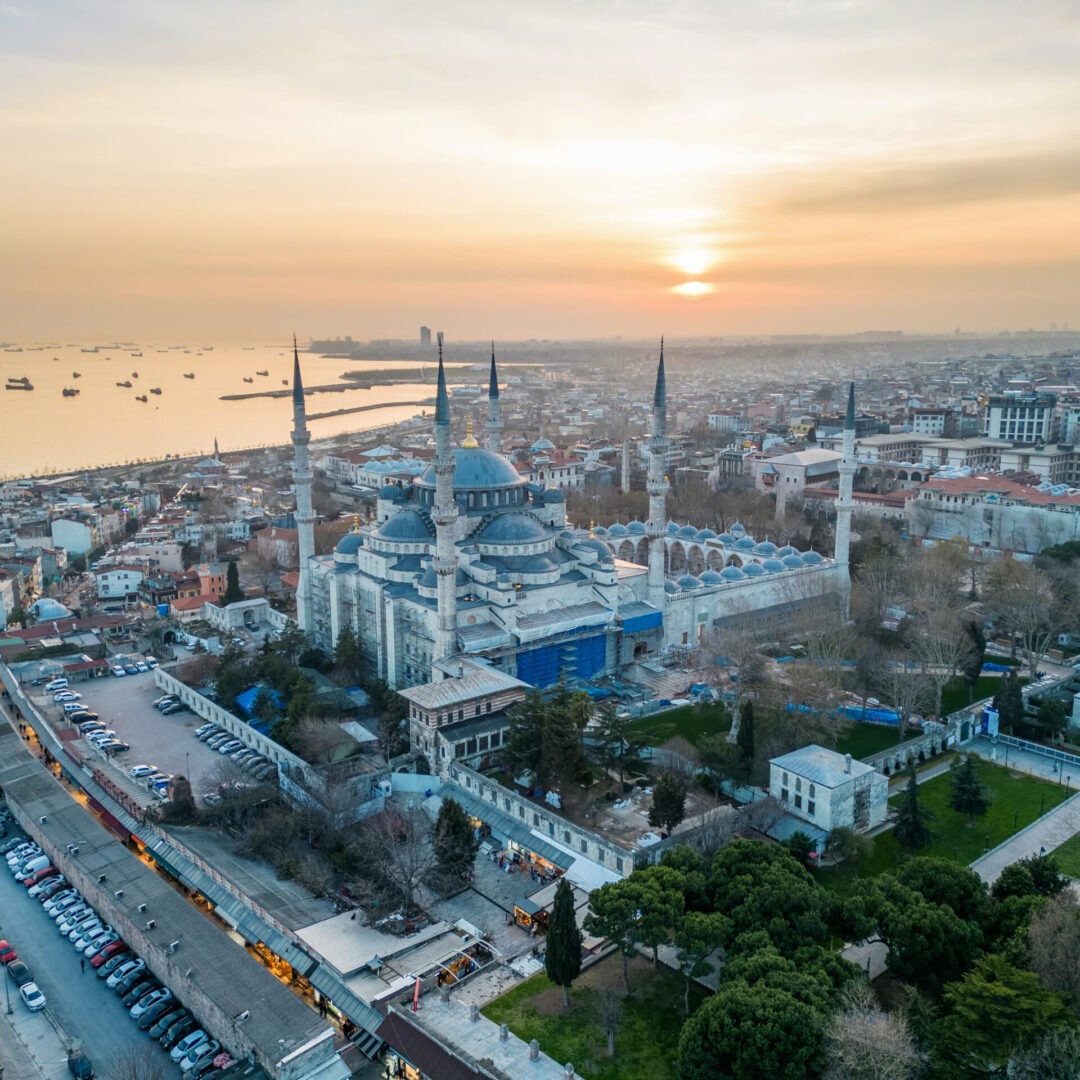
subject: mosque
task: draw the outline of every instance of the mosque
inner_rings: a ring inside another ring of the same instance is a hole
[[[637,661],[657,660],[703,641],[712,627],[765,616],[776,617],[804,603],[829,598],[845,611],[849,590],[848,558],[854,465],[854,383],[850,388],[843,443],[834,556],[754,541],[739,524],[723,535],[666,520],[667,398],[662,344],[650,423],[649,521],[584,530],[567,527],[563,491],[529,483],[502,454],[499,389],[494,352],[491,361],[485,446],[479,444],[470,427],[459,448],[451,446],[450,411],[440,348],[434,428],[436,451],[433,463],[407,487],[386,486],[378,493],[375,521],[347,532],[330,556],[315,556],[305,406],[298,354],[294,349],[293,430],[300,564],[296,619],[321,648],[331,650],[344,627],[353,629],[373,672],[395,689],[437,682],[454,671],[454,661],[477,663],[536,687],[601,677]]]

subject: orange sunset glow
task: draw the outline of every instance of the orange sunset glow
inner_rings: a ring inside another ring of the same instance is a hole
[[[408,337],[425,321],[458,338],[653,334],[660,325],[680,334],[1021,327],[1068,320],[1080,285],[1079,75],[1080,21],[1071,3],[894,3],[860,0],[678,3],[383,3],[172,0],[60,3],[0,2],[3,280],[0,335],[196,333],[232,338],[291,329]]]

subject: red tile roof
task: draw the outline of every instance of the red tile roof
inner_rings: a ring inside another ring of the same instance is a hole
[[[1070,495],[1053,496],[1034,487],[1015,482],[1006,477],[990,475],[980,475],[953,479],[933,479],[920,485],[921,490],[940,491],[944,494],[955,495],[969,494],[993,495],[1003,499],[1035,505],[1061,505],[1080,506],[1080,492]]]

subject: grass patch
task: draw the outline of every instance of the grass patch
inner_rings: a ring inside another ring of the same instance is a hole
[[[632,726],[650,746],[660,746],[678,735],[696,746],[704,735],[730,732],[732,718],[726,707],[719,703],[704,703],[678,707],[656,714],[639,718],[633,722]]]
[[[969,694],[968,684],[958,676],[945,685],[942,696],[942,715],[947,716],[954,712],[967,707],[972,703],[995,695],[1001,684],[1001,676],[981,675],[975,686],[973,699]],[[1026,686],[1030,680],[1026,677],[1019,677],[1020,686]]]
[[[1057,863],[1060,870],[1071,877],[1080,879],[1080,834],[1077,834],[1060,846],[1052,851],[1051,855]]]
[[[920,803],[934,812],[934,839],[919,854],[968,864],[1031,823],[1065,799],[1064,786],[1021,774],[1014,774],[1004,767],[976,759],[976,773],[992,799],[987,814],[976,818],[974,828],[969,827],[967,818],[948,806],[950,787],[947,773],[919,785]],[[818,874],[823,885],[841,894],[848,894],[855,879],[894,871],[904,855],[891,829],[875,837],[872,853],[856,867],[843,865],[822,869]],[[903,791],[890,797],[890,805],[895,807]]]
[[[577,1074],[592,1080],[675,1080],[678,1039],[684,1019],[683,1010],[684,979],[662,965],[654,971],[649,961],[639,956],[630,959],[631,998],[622,998],[615,1038],[616,1058],[608,1057],[606,1031],[600,1019],[598,987],[609,986],[622,993],[621,958],[614,954],[587,970],[571,988],[571,1011],[563,1011],[562,991],[540,972],[483,1008],[483,1014],[496,1023],[506,1023],[514,1034],[526,1041],[536,1038],[542,1051],[560,1063],[573,1062]],[[698,1006],[707,992],[695,983],[691,990],[691,1012]]]
[[[844,731],[837,739],[836,750],[840,754],[849,753],[858,761],[899,745],[897,728],[880,724],[859,722]],[[904,742],[913,737],[917,733],[907,728],[904,733]]]

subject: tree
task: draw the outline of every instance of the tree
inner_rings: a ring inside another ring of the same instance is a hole
[[[1012,732],[1015,726],[1024,723],[1024,708],[1021,688],[1017,677],[1014,671],[1010,670],[1003,674],[998,688],[992,700],[993,707],[999,712],[999,728]]]
[[[961,622],[954,611],[946,609],[931,609],[920,618],[915,645],[915,651],[922,665],[925,677],[933,687],[935,715],[941,716],[943,691],[970,650],[970,641]]]
[[[317,716],[307,716],[300,718],[293,727],[291,740],[294,751],[306,761],[316,765],[329,764],[342,744],[350,742],[350,737],[344,733],[339,723],[333,720]]]
[[[226,575],[226,588],[221,600],[221,607],[244,600],[245,596],[239,582],[239,574],[237,562],[229,562]]]
[[[434,868],[435,860],[431,847],[421,835],[411,817],[406,817],[394,811],[384,811],[364,819],[361,825],[360,836],[366,864],[374,877],[384,885],[387,897],[400,901],[403,913],[406,917],[412,912],[414,892]]]
[[[1075,895],[1070,889],[1057,894],[1031,916],[1027,932],[1027,964],[1037,976],[1042,988],[1066,994],[1074,1012],[1080,1011],[1080,912]]]
[[[917,778],[913,761],[908,761],[908,783],[898,808],[894,829],[894,833],[899,844],[911,854],[930,842],[932,835],[931,824],[933,816],[931,811],[919,805]]]
[[[712,971],[712,965],[707,962],[707,957],[717,949],[729,931],[723,914],[692,911],[683,914],[675,928],[674,941],[679,969],[685,975],[684,1015],[689,1015],[691,981]]]
[[[658,965],[658,946],[667,942],[671,933],[683,911],[685,903],[684,883],[681,873],[668,866],[658,865],[635,871],[629,880],[634,890],[638,916],[633,933],[634,940],[652,949],[654,968]]]
[[[1041,988],[1034,973],[1018,969],[999,955],[984,956],[961,980],[945,987],[946,1015],[935,1025],[933,1040],[941,1059],[957,1068],[978,1075],[1004,1070],[1014,1050],[1040,1039],[1053,1029],[1066,1023],[1068,1015],[1060,995]]]
[[[596,991],[597,1001],[597,1011],[602,1025],[606,1033],[609,1057],[616,1057],[615,1036],[621,1013],[622,999],[615,987],[606,983],[597,987]]]
[[[600,726],[597,734],[600,750],[601,760],[606,769],[617,770],[620,786],[625,782],[625,772],[628,766],[635,765],[645,744],[643,739],[639,736],[629,713],[621,715],[613,706],[609,705],[601,709]]]
[[[950,768],[950,791],[949,802],[952,809],[969,815],[969,827],[974,827],[974,819],[976,815],[982,816],[988,810],[989,800],[986,790],[981,783],[975,770],[975,760],[971,754],[956,758]]]
[[[828,1023],[825,1033],[826,1080],[910,1080],[920,1072],[922,1057],[905,1017],[899,1011],[888,1015],[878,1005],[873,991],[867,981],[854,981],[845,988],[841,1005]]]
[[[251,710],[253,718],[264,724],[271,725],[278,716],[280,711],[275,693],[267,687],[260,687],[252,703]]]
[[[719,793],[722,783],[725,779],[736,780],[746,780],[747,773],[741,751],[738,745],[729,741],[725,734],[704,735],[698,742],[698,756],[703,770],[705,770],[714,793]]]
[[[359,685],[364,681],[365,669],[365,658],[356,634],[351,627],[346,626],[339,635],[334,650],[334,661],[335,673],[340,685],[348,687]]]
[[[545,968],[549,980],[563,989],[564,1009],[570,1010],[569,988],[581,971],[581,949],[582,935],[577,925],[574,906],[573,890],[566,878],[560,878],[557,885],[546,937]]]
[[[881,937],[889,946],[888,965],[896,974],[935,987],[960,976],[975,958],[982,935],[978,926],[961,919],[948,906],[927,902],[920,894],[909,892],[907,904],[890,905],[884,910],[879,923]]]
[[[809,860],[810,854],[816,850],[816,845],[813,839],[806,833],[801,830],[797,830],[783,843],[801,865],[806,865]]]
[[[540,688],[533,688],[526,694],[525,698],[507,711],[508,727],[506,757],[515,778],[530,774],[533,781],[544,787],[546,778],[544,766],[543,735],[547,710]]]
[[[1053,698],[1044,698],[1040,704],[1037,717],[1038,724],[1049,736],[1056,736],[1064,729],[1069,719],[1065,704],[1062,700]]]
[[[591,713],[591,699],[582,691],[570,693],[563,683],[546,705],[541,736],[542,770],[545,775],[561,783],[566,783],[579,777],[584,768],[583,733]]]
[[[178,776],[172,781],[170,799],[162,809],[162,821],[175,824],[188,824],[194,821],[197,814],[197,810],[190,783],[186,777]]]
[[[107,1073],[110,1080],[163,1080],[172,1071],[167,1057],[159,1053],[152,1044],[140,1043],[131,1043],[113,1052],[110,1058]]]
[[[745,700],[740,709],[740,722],[737,737],[737,743],[742,757],[744,770],[748,774],[752,771],[755,753],[754,706],[752,700]]]
[[[1013,1055],[1009,1067],[1010,1080],[1074,1080],[1080,1073],[1080,1029],[1074,1026],[1050,1029],[1042,1038],[1023,1047]]]
[[[652,803],[648,816],[649,824],[654,827],[664,828],[669,834],[684,819],[687,790],[685,779],[682,775],[672,770],[664,770],[654,785]]]
[[[844,826],[839,826],[830,831],[826,839],[825,848],[825,854],[837,860],[848,862],[854,866],[872,851],[873,843],[872,839],[865,834]]]
[[[982,667],[984,660],[987,641],[980,622],[974,619],[969,619],[964,625],[964,633],[966,637],[966,648],[959,662],[960,671],[969,689],[969,704],[974,702],[974,690],[982,673]]]
[[[473,867],[478,846],[474,827],[459,803],[451,798],[443,798],[432,835],[434,854],[440,876],[459,885],[465,882]]]
[[[960,919],[982,925],[988,914],[987,887],[977,873],[969,867],[947,860],[920,855],[907,861],[898,869],[897,878],[902,884],[919,893],[931,903],[947,905]]]
[[[589,912],[586,916],[583,925],[586,932],[596,937],[609,940],[617,946],[622,956],[625,994],[631,993],[628,971],[628,958],[635,948],[634,932],[638,919],[637,892],[635,887],[628,878],[617,882],[610,882],[591,892],[589,900]]]

